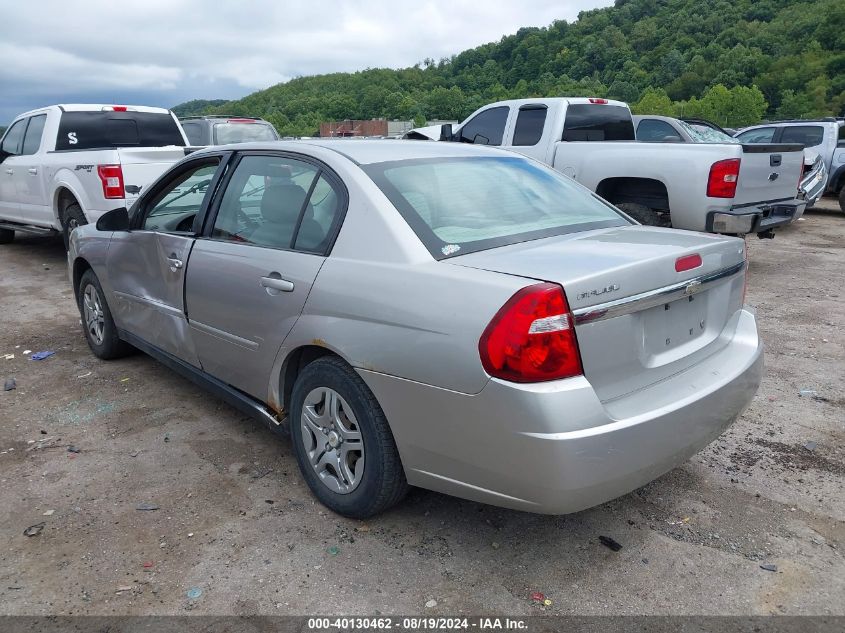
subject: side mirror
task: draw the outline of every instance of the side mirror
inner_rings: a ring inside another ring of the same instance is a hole
[[[453,132],[451,123],[441,124],[440,141],[453,141]]]
[[[103,215],[97,220],[96,225],[97,230],[106,232],[119,231],[129,231],[129,216],[128,211],[125,207],[121,207],[109,211]]]

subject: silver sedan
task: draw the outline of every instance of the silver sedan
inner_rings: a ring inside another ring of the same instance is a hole
[[[321,503],[351,518],[371,516],[400,501],[410,484],[490,504],[543,513],[571,513],[629,492],[682,463],[724,431],[749,403],[760,382],[763,355],[753,312],[744,306],[746,258],[743,240],[641,226],[575,182],[531,160],[496,149],[449,143],[338,140],[264,143],[211,148],[189,155],[152,184],[130,210],[117,209],[73,232],[69,253],[70,272],[90,349],[101,359],[115,359],[138,348],[275,428],[287,422],[302,475]]]

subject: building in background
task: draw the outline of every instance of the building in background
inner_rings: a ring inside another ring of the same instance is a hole
[[[353,138],[376,137],[401,137],[410,130],[416,127],[413,121],[403,121],[399,120],[389,121],[380,117],[380,119],[360,120],[347,119],[342,121],[324,122],[320,123],[320,138]],[[428,126],[450,123],[456,125],[458,121],[446,121],[435,120],[426,122]]]

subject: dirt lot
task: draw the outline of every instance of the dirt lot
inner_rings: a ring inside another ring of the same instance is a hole
[[[6,614],[311,614],[441,613],[564,614],[845,614],[845,295],[845,216],[828,200],[829,211],[816,210],[769,242],[750,239],[749,302],[756,307],[768,354],[765,380],[751,407],[725,435],[687,464],[632,494],[576,515],[550,517],[507,511],[416,489],[396,510],[365,523],[339,518],[315,503],[300,478],[289,444],[143,355],[107,364],[92,357],[81,334],[60,241],[28,238],[0,248],[0,382],[14,376],[18,389],[0,393],[0,611]],[[548,595],[553,605],[542,608],[529,599],[534,590]],[[610,536],[624,546],[616,553],[599,543],[599,535]],[[35,362],[24,351],[56,350],[54,357]],[[28,538],[25,528],[44,522],[43,531]],[[153,504],[157,510],[137,510],[138,504]]]

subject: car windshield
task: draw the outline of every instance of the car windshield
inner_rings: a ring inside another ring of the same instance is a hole
[[[434,257],[438,259],[554,235],[629,224],[617,211],[586,189],[561,174],[523,158],[502,156],[405,160],[368,165],[363,168],[396,207]]]
[[[729,143],[738,144],[740,141],[718,130],[709,127],[705,125],[695,123],[691,124],[680,120],[679,123],[689,135],[695,143]]]
[[[218,123],[214,125],[215,144],[222,145],[236,143],[258,141],[271,141],[276,140],[276,136],[270,124],[258,122],[227,122],[223,123]]]

